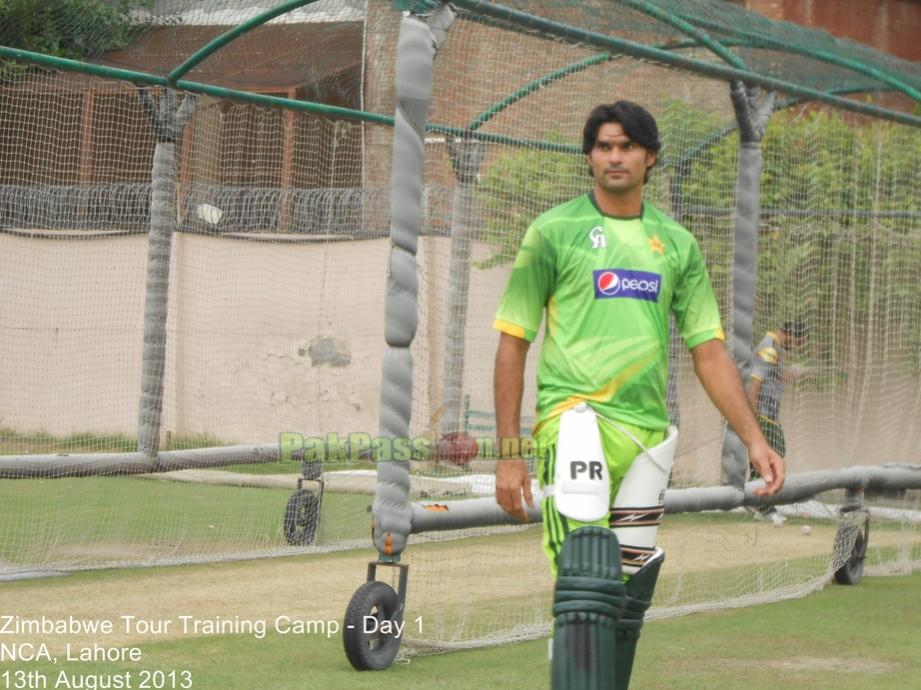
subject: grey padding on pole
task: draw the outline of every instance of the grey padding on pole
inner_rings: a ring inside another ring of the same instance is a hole
[[[172,235],[176,222],[176,186],[177,172],[175,146],[185,125],[194,110],[195,96],[187,95],[178,107],[175,91],[168,89],[164,91],[159,101],[159,106],[155,105],[146,89],[140,89],[139,96],[141,106],[148,118],[156,141],[151,178],[152,188],[145,302],[142,364],[138,424],[138,451],[154,459],[159,450],[166,354],[169,277]]]
[[[424,135],[432,91],[432,67],[435,56],[454,18],[454,11],[448,4],[441,4],[434,10],[427,23],[410,15],[404,16],[401,24],[396,54],[396,108],[391,181],[391,249],[388,267],[385,307],[385,338],[388,348],[383,357],[379,431],[383,438],[405,438],[409,437],[413,387],[413,362],[410,348],[417,329],[418,282],[416,256],[421,226],[421,214],[424,149]],[[372,507],[374,544],[382,556],[395,558],[404,551],[411,528],[410,487],[408,463],[378,457],[375,495]]]
[[[759,101],[758,88],[733,81],[730,86],[730,92],[737,119],[740,144],[735,213],[732,319],[732,332],[728,347],[738,367],[744,386],[748,387],[752,366],[753,317],[758,256],[758,236],[760,216],[760,179],[762,164],[760,144],[773,108],[774,94],[770,93]],[[727,426],[722,449],[723,480],[726,485],[740,488],[745,484],[749,464],[747,448],[732,428]]]

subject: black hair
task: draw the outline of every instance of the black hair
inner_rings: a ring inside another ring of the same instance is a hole
[[[804,321],[798,320],[791,320],[784,323],[782,327],[783,332],[792,337],[797,338],[804,338],[808,337],[808,326]]]
[[[654,152],[658,152],[661,148],[658,129],[656,121],[652,115],[640,105],[626,100],[622,100],[611,104],[602,104],[595,107],[588,116],[583,131],[583,141],[582,150],[586,155],[590,153],[596,142],[599,129],[603,124],[614,122],[621,124],[625,134],[633,141]]]
[[[620,124],[625,134],[634,142],[648,150],[657,153],[662,149],[656,119],[644,108],[638,104],[627,100],[620,100],[610,104],[602,104],[597,106],[590,112],[583,129],[583,137],[582,148],[584,154],[588,155],[595,146],[599,130],[603,124],[616,122]],[[648,170],[645,178],[648,180]]]

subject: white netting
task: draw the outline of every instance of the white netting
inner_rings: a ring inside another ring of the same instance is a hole
[[[379,393],[383,296],[379,288],[385,275],[389,201],[386,176],[366,174],[366,159],[389,167],[390,129],[347,119],[253,106],[202,94],[173,151],[176,217],[171,238],[160,450],[276,443],[285,431],[309,436],[375,431]],[[65,72],[10,70],[3,72],[0,192],[0,273],[3,277],[0,454],[13,455],[120,453],[136,451],[144,346],[144,314],[155,139],[135,86]],[[186,562],[298,552],[286,539],[285,520],[303,469],[297,459],[286,462],[179,474],[180,483],[124,476],[2,481],[3,502],[14,514],[0,536],[0,570],[9,571]],[[365,28],[363,3],[318,2],[260,27],[187,73],[190,80],[360,110]],[[266,10],[245,2],[157,3],[129,42],[106,54],[105,65],[165,74],[214,37]],[[329,550],[365,542],[372,482],[332,479],[322,501],[323,521],[310,550]],[[75,34],[92,38],[91,18],[54,15],[48,21],[73,21]],[[302,59],[305,44],[311,46],[313,59]],[[153,89],[155,102],[162,103],[163,90]],[[392,84],[383,67],[378,78]]]
[[[171,245],[161,449],[276,443],[285,431],[308,438],[378,432],[392,135],[389,126],[326,114],[245,104],[201,95],[176,149],[176,223]],[[427,133],[411,436],[431,441],[454,427],[485,438],[493,434],[492,371],[496,340],[491,321],[509,272],[508,260],[528,222],[552,205],[587,190],[591,180],[577,149],[585,116],[597,102],[626,98],[643,103],[659,119],[664,153],[647,190],[648,199],[686,225],[699,238],[729,333],[738,145],[727,83],[461,15],[437,59],[430,122],[442,126]],[[0,455],[136,451],[154,139],[133,85],[64,73],[36,72],[0,84],[0,373]],[[921,208],[915,187],[921,168],[921,130],[830,109],[792,108],[775,114],[765,139],[755,341],[788,318],[809,322],[811,344],[788,363],[804,375],[788,384],[782,411],[790,472],[912,461],[921,439],[919,369],[921,304],[911,278],[921,258]],[[304,466],[292,459],[183,473],[174,481],[122,476],[0,480],[0,572],[173,563],[366,547],[374,478],[371,463],[327,462],[318,532],[312,546],[290,546],[285,535],[286,510]],[[659,532],[668,557],[652,616],[749,603],[805,593],[825,583],[853,545],[837,543],[839,495],[823,495],[816,503],[785,508],[788,525],[778,530],[743,513],[674,516]],[[384,0],[365,3],[314,3],[192,70],[190,80],[392,115],[394,54],[400,17]],[[547,632],[551,582],[537,527],[439,532],[413,537],[404,559],[411,564],[410,619],[422,614],[428,624],[413,644],[426,649],[490,643]],[[254,16],[247,3],[215,2],[210,13],[179,2],[156,4],[163,20],[136,45],[123,47],[107,64],[164,74],[225,28]],[[686,488],[720,484],[723,427],[677,347],[677,403],[683,433],[671,485]],[[873,533],[868,561],[874,573],[918,568],[917,492],[872,503],[882,527]],[[413,463],[413,499],[460,500],[491,495],[489,459],[458,467],[423,458]],[[463,191],[451,163],[453,132],[471,127],[490,135]],[[681,37],[676,31],[623,9],[621,36],[658,43]],[[548,3],[548,17],[603,31],[597,4]],[[533,410],[537,340],[529,363],[524,409]],[[471,258],[459,271],[450,261],[467,243]],[[460,344],[450,328],[466,320]],[[446,400],[446,387],[457,384],[460,397]],[[712,60],[702,48],[682,54]]]

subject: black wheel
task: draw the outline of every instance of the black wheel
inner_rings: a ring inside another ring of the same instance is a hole
[[[840,550],[845,551],[854,540],[847,559],[842,566],[835,571],[834,578],[838,584],[855,585],[861,581],[864,569],[864,563],[869,537],[869,518],[867,518],[862,531],[859,525],[851,525],[839,528],[836,537],[836,553]]]
[[[358,670],[382,670],[388,668],[393,662],[399,649],[401,639],[396,630],[398,611],[398,595],[388,584],[378,581],[370,581],[362,585],[353,596],[345,614],[343,639],[346,656],[353,667]]]
[[[319,520],[319,497],[314,493],[305,489],[300,489],[291,496],[286,507],[284,519],[284,531],[286,540],[289,545],[300,546],[310,545],[314,542]]]

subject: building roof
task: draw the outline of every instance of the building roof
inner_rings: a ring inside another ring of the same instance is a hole
[[[324,23],[272,24],[259,27],[231,42],[206,59],[187,74],[184,79],[249,91],[277,91],[329,81],[361,65],[363,22],[328,22]],[[192,26],[181,25],[154,28],[139,41],[124,49],[107,53],[95,62],[109,66],[162,75],[166,75],[210,41],[233,27],[229,26]]]

